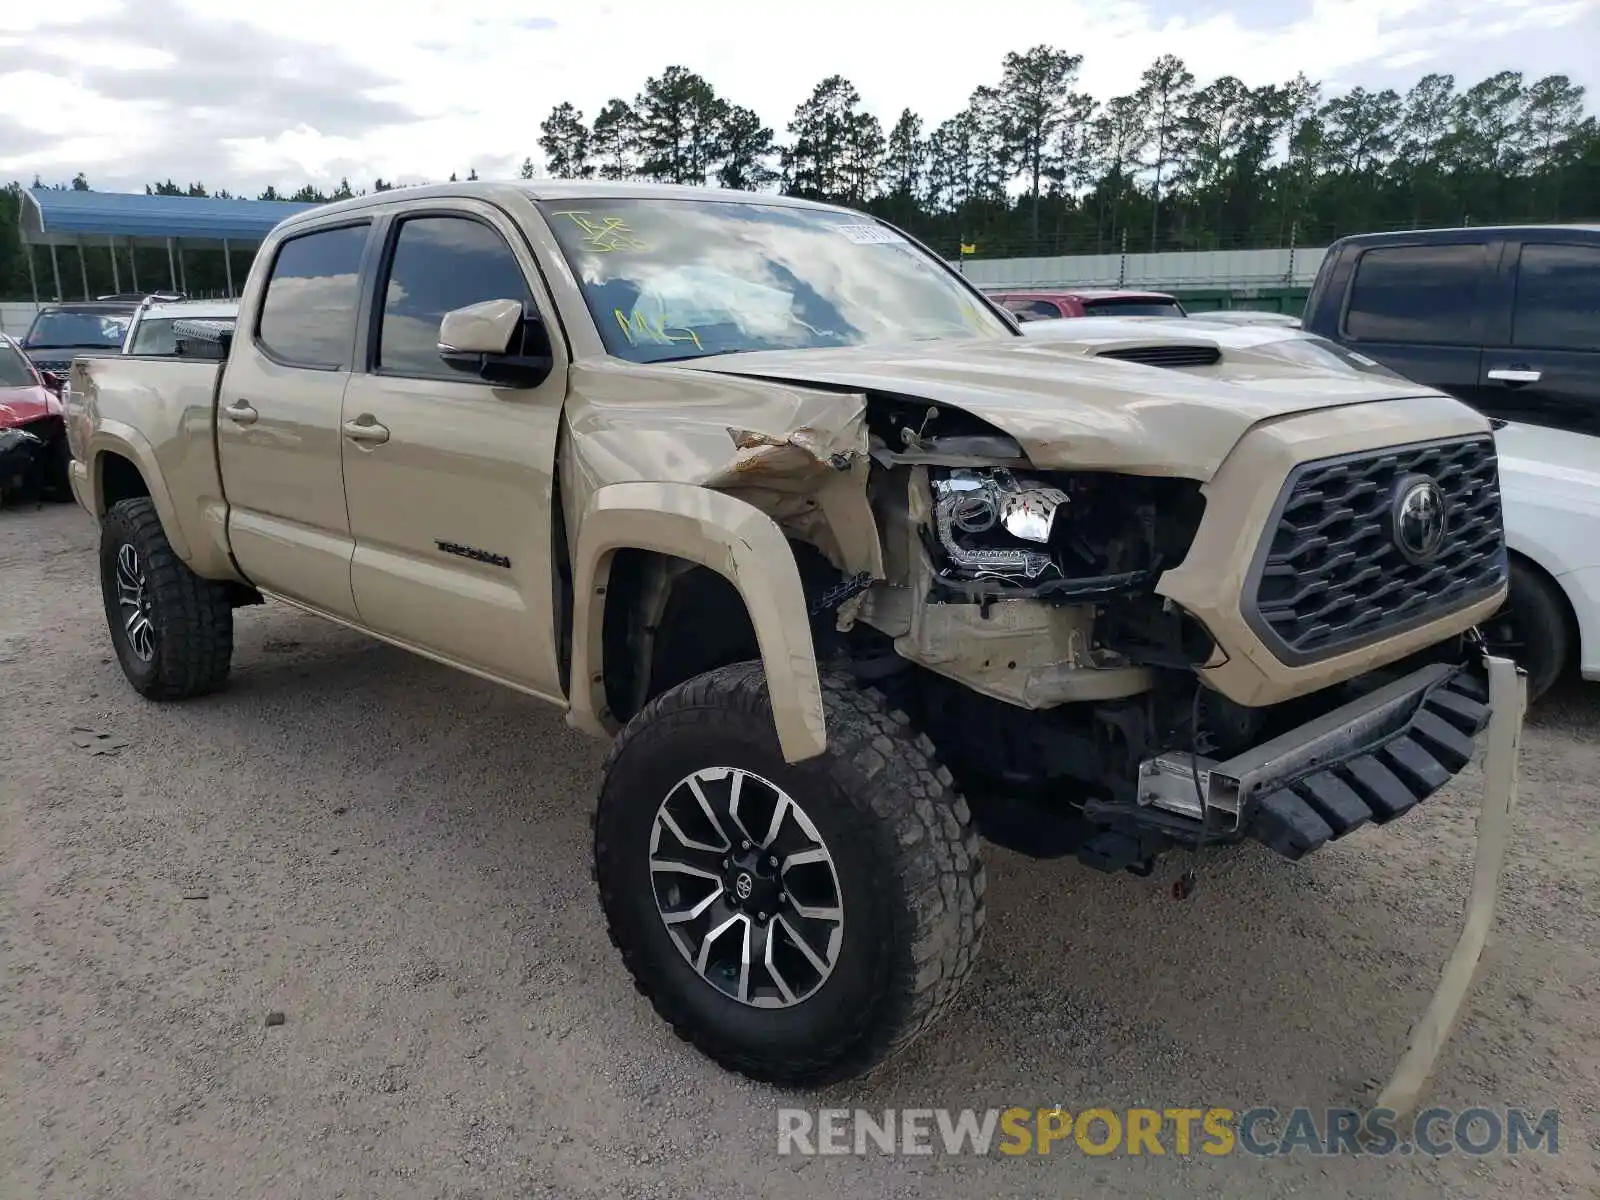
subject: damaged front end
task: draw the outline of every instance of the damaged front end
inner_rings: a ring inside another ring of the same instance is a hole
[[[933,741],[991,840],[1034,856],[1074,855],[1098,869],[1147,871],[1164,850],[1252,839],[1294,858],[1359,827],[1396,818],[1457,773],[1489,714],[1472,644],[1453,631],[1374,670],[1328,672],[1324,684],[1264,705],[1229,697],[1208,678],[1240,652],[1161,589],[1178,572],[1198,571],[1192,552],[1201,530],[1233,519],[1206,520],[1217,497],[1188,475],[1068,468],[1072,446],[1023,448],[1017,438],[963,409],[896,393],[712,372],[705,364],[672,374],[674,477],[743,500],[770,518],[789,541],[801,576],[816,659],[883,691]],[[655,693],[717,663],[759,654],[731,583],[691,563],[634,557],[621,561],[614,587],[638,597],[625,618],[608,614],[607,685],[611,712],[623,720]],[[589,461],[564,477],[595,478],[654,443],[663,412],[633,378],[626,392],[601,376],[583,378],[572,417],[573,456]],[[1243,570],[1231,559],[1213,564],[1217,576]],[[706,419],[736,411],[740,423]]]
[[[37,502],[46,492],[49,480],[48,475],[52,454],[52,442],[29,429],[15,428],[0,428],[0,504],[11,503]]]

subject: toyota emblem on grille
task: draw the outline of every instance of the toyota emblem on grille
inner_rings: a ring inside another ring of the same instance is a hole
[[[1410,562],[1420,564],[1429,561],[1438,553],[1444,542],[1447,530],[1445,497],[1437,483],[1431,478],[1414,476],[1403,480],[1397,487],[1392,509],[1392,538],[1398,550]]]

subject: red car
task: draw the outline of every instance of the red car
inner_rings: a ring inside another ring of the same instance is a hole
[[[0,502],[15,496],[36,498],[48,492],[60,496],[67,494],[66,468],[69,456],[66,442],[62,400],[12,339],[0,333]]]
[[[1173,296],[1155,292],[1114,289],[1052,289],[1027,291],[999,290],[987,292],[990,297],[1022,320],[1032,320],[1103,316],[1129,317],[1133,316],[1186,317],[1188,313]]]

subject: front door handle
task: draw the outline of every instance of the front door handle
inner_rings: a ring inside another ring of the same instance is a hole
[[[376,418],[370,414],[363,414],[354,420],[346,422],[342,426],[345,437],[359,443],[377,445],[387,442],[391,433],[387,427],[377,422]]]
[[[255,423],[259,418],[259,412],[245,400],[241,398],[236,400],[223,410],[224,414],[237,424],[245,426]]]
[[[1509,384],[1520,385],[1539,382],[1542,376],[1542,372],[1538,370],[1515,368],[1495,368],[1485,372],[1488,379]]]

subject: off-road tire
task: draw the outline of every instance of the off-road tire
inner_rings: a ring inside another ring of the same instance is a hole
[[[759,663],[741,663],[702,674],[662,694],[629,721],[607,756],[594,825],[595,875],[610,934],[639,990],[677,1033],[715,1061],[756,1080],[789,1086],[816,1086],[857,1076],[906,1047],[944,1013],[968,976],[981,946],[986,882],[970,812],[927,737],[915,734],[905,716],[843,676],[823,678],[828,746],[823,755],[795,764],[785,763],[778,744],[765,678]],[[657,809],[674,783],[698,769],[727,765],[753,772],[786,790],[822,831],[838,871],[845,928],[836,969],[813,995],[788,1009],[755,1009],[713,988],[679,953],[658,912],[649,868],[650,836]]]
[[[102,521],[99,557],[102,594],[111,638],[125,676],[138,693],[152,700],[171,701],[199,696],[221,687],[229,674],[233,643],[232,601],[225,585],[196,576],[171,548],[152,502],[147,497],[121,501],[110,508]],[[133,648],[120,611],[117,582],[118,555],[124,545],[132,547],[143,570],[150,602],[149,620],[154,630],[154,651],[149,661],[142,660]]]
[[[1529,702],[1541,697],[1565,672],[1572,661],[1573,621],[1569,605],[1556,584],[1536,568],[1514,558],[1510,568],[1509,593],[1505,606],[1483,624],[1492,649],[1509,655],[1526,671]],[[1514,649],[1500,647],[1497,636],[1508,618],[1521,645]]]

